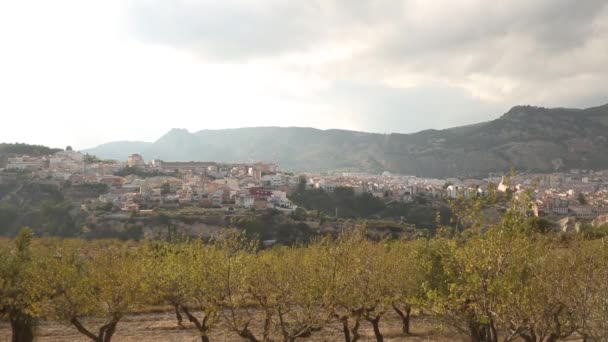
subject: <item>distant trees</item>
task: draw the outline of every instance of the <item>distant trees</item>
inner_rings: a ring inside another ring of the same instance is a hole
[[[326,192],[322,189],[312,189],[296,192],[290,198],[295,203],[308,209],[321,211],[329,215],[334,215],[337,207],[341,217],[367,217],[381,213],[386,207],[385,203],[368,192],[359,195],[355,194],[354,189],[349,187],[337,187],[332,193]]]
[[[0,205],[0,235],[9,235],[10,233],[9,229],[12,227],[15,221],[19,215],[17,207],[10,203],[6,202],[2,202]]]
[[[42,226],[42,230],[45,235],[55,236],[70,237],[76,236],[79,232],[79,228],[77,227],[73,218],[70,212],[73,208],[72,203],[67,201],[56,202],[48,201],[43,203],[40,210],[41,217],[43,221]]]
[[[577,197],[577,199],[580,205],[586,205],[587,203],[587,201],[583,193],[579,193]]]
[[[97,197],[100,195],[108,193],[109,189],[109,185],[102,183],[85,183],[81,184],[72,186],[72,188],[81,192],[91,197]]]
[[[155,177],[159,176],[163,176],[164,174],[159,171],[159,170],[147,171],[137,166],[127,166],[115,172],[114,175],[124,177],[130,175],[135,175],[142,178]]]
[[[36,156],[43,156],[53,154],[57,152],[61,151],[61,149],[54,148],[50,148],[46,146],[40,145],[33,145],[21,143],[0,143],[0,156],[8,155],[13,154],[25,155]]]
[[[311,211],[316,211],[319,219],[323,215],[333,217],[336,213],[336,208],[340,218],[404,218],[406,222],[414,224],[420,228],[427,228],[434,232],[437,224],[435,219],[437,211],[441,212],[441,217],[445,224],[451,217],[451,212],[447,206],[440,207],[432,206],[429,200],[421,196],[416,196],[414,203],[388,202],[369,193],[356,194],[353,188],[347,187],[338,187],[332,192],[327,192],[322,189],[305,189],[305,183],[301,183],[297,191],[290,196],[291,200],[299,206]]]

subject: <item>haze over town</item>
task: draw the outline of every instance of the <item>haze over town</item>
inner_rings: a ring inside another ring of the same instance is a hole
[[[552,107],[590,107],[606,103],[605,86],[608,76],[608,6],[605,1],[511,1],[501,4],[479,1],[438,2],[430,1],[411,1],[384,3],[334,0],[298,2],[266,1],[201,2],[185,1],[25,1],[6,1],[0,4],[0,111],[3,117],[0,133],[4,141],[17,141],[61,147],[71,144],[78,150],[114,140],[153,141],[174,126],[191,130],[256,126],[309,126],[319,128],[338,128],[377,132],[413,132],[430,128],[443,128],[495,119],[514,105],[528,104]]]

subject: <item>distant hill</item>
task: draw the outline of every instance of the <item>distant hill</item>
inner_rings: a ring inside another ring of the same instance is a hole
[[[507,171],[512,167],[520,171],[550,171],[567,168],[608,168],[608,105],[585,109],[547,108],[528,106],[515,106],[498,119],[473,125],[440,130],[427,130],[412,134],[379,134],[340,130],[325,130],[295,127],[263,127],[199,131],[192,134],[183,129],[173,129],[153,143],[139,142],[113,142],[83,151],[104,158],[126,160],[127,154],[140,153],[147,159],[157,158],[174,161],[210,161],[233,162],[258,161],[276,162],[284,168],[299,171],[318,171],[342,169],[352,169],[378,171],[386,170],[400,173],[436,177],[485,175],[489,172]]]

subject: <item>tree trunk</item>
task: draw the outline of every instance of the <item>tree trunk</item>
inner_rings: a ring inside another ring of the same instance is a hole
[[[470,321],[469,326],[469,334],[471,338],[471,342],[486,342],[482,330],[483,328],[478,324]]]
[[[350,342],[356,342],[360,339],[360,335],[358,331],[360,326],[360,318],[358,317],[356,317],[354,326],[353,327],[351,330],[352,336],[352,341]]]
[[[70,322],[80,333],[86,336],[90,339],[95,342],[103,342],[99,337],[91,332],[85,327],[81,324],[81,322],[76,318],[71,318]]]
[[[33,320],[31,317],[21,314],[17,314],[16,317],[11,316],[10,319],[12,334],[11,342],[32,342],[34,338],[33,335]]]
[[[491,324],[481,324],[473,322],[469,322],[469,332],[472,342],[497,342],[498,338],[495,327]]]
[[[410,335],[410,323],[411,311],[411,307],[410,305],[406,305],[403,311],[399,309],[396,305],[392,305],[395,312],[399,315],[402,321],[402,333],[406,335]]]
[[[524,334],[521,335],[521,338],[526,342],[536,342],[539,340],[534,331],[532,328],[530,328],[528,333]],[[547,342],[551,341],[550,336],[549,338],[547,341]],[[554,339],[552,342],[556,342]],[[542,337],[540,339],[542,342]]]
[[[248,328],[249,323],[247,323],[243,328],[238,331],[237,332],[240,337],[250,342],[260,342]]]
[[[377,342],[382,342],[384,341],[383,336],[380,331],[379,326],[380,316],[375,316],[377,317],[373,319],[369,319],[370,323],[372,324],[375,337]]]
[[[270,333],[272,322],[272,314],[270,311],[266,311],[264,322],[263,333],[263,340],[266,341],[270,341]]]
[[[491,322],[488,326],[488,333],[489,341],[494,342],[498,342],[498,335],[495,327],[493,322]]]
[[[176,317],[178,326],[181,328],[183,328],[183,323],[182,325],[183,319],[183,318],[180,312],[179,308],[179,304],[173,304]]]
[[[208,317],[207,316],[203,318],[202,322],[197,319],[193,314],[192,315],[187,307],[188,306],[182,306],[182,309],[188,318],[190,322],[194,323],[197,329],[200,333],[202,342],[210,342],[210,340],[208,336],[207,335],[209,328],[207,325],[207,321]]]
[[[118,320],[116,319],[100,328],[99,335],[99,337],[100,341],[105,342],[111,342],[112,337],[116,330],[116,326],[118,322]]]
[[[338,317],[342,325],[343,334],[345,339],[345,342],[351,342],[350,330],[349,329],[348,318],[347,316]]]

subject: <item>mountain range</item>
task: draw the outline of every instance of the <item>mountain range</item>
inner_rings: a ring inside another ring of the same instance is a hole
[[[397,173],[439,178],[455,176],[468,177],[483,176],[491,172],[503,172],[513,168],[519,171],[548,172],[572,168],[591,169],[608,168],[608,104],[585,109],[549,108],[530,106],[516,106],[495,120],[471,125],[439,130],[432,129],[410,134],[383,134],[331,129],[327,130],[298,127],[261,127],[213,130],[203,130],[191,133],[184,129],[173,129],[155,142],[120,141],[108,143],[82,151],[103,158],[125,160],[130,153],[140,153],[146,160],[159,158],[166,161],[271,162],[279,164],[283,169],[297,171],[359,170],[364,171],[389,171]]]

